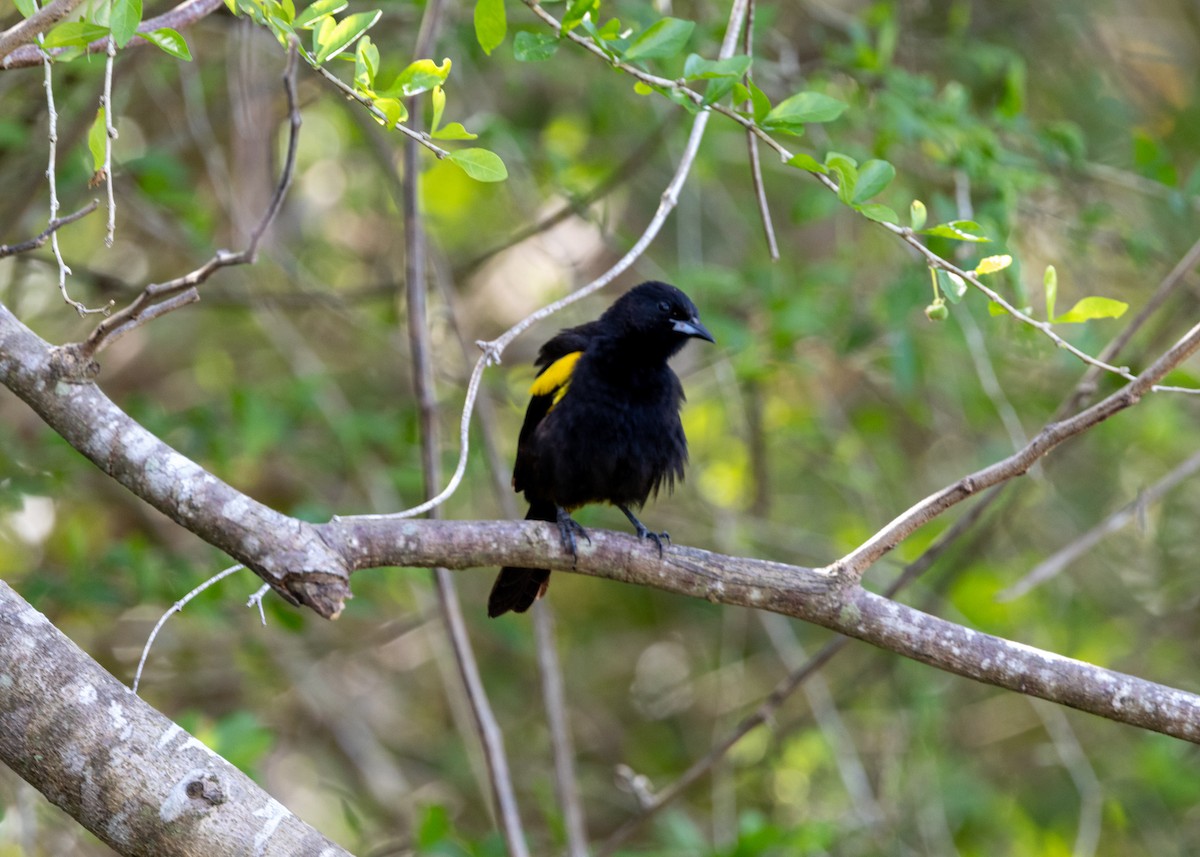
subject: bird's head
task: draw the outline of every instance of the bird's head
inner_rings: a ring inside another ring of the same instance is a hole
[[[644,348],[664,351],[668,356],[675,353],[692,337],[715,343],[713,336],[700,321],[698,311],[692,301],[678,288],[662,282],[650,281],[634,287],[615,302],[603,316],[623,340],[636,342]]]

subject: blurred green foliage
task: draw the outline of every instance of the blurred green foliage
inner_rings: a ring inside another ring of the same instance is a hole
[[[1078,381],[1084,366],[971,291],[930,324],[930,272],[893,237],[764,149],[763,168],[782,258],[769,261],[746,164],[745,132],[715,116],[668,228],[620,285],[663,277],[693,296],[720,347],[681,354],[692,464],[684,487],[646,508],[647,521],[680,543],[810,565],[832,561],[921,497],[1002,456],[1046,422]],[[978,245],[930,235],[930,248],[970,270],[986,255],[1015,257],[987,280],[1004,298],[1044,319],[1046,265],[1056,266],[1059,313],[1092,294],[1142,306],[1197,236],[1200,20],[1185,1],[1063,3],[937,1],[760,5],[755,22],[753,82],[776,108],[797,92],[823,93],[849,108],[784,141],[824,166],[827,153],[894,165],[894,181],[863,197],[906,216],[918,198],[931,225],[971,219],[992,241]],[[626,844],[624,853],[661,855],[1192,854],[1200,845],[1194,747],[944,675],[856,644],[820,672],[830,700],[798,693],[704,781]],[[146,426],[240,490],[300,518],[398,510],[421,501],[419,442],[403,307],[403,240],[394,179],[401,141],[311,73],[300,74],[304,124],[295,184],[255,266],[224,270],[203,287],[203,301],[133,334],[102,355],[102,388]],[[243,602],[258,584],[249,573],[222,581],[169,622],[150,655],[142,692],[317,827],[360,854],[501,855],[478,751],[437,618],[427,571],[389,568],[356,575],[354,601],[333,625],[267,598],[265,628]],[[434,272],[431,316],[447,470],[474,346],[613,262],[642,232],[674,167],[690,123],[687,111],[572,45],[558,44],[522,4],[486,4],[487,55],[471,4],[448,6],[432,58],[451,57],[446,108],[507,165],[507,182],[484,184],[422,152],[422,208]],[[1193,573],[1200,489],[1187,481],[1052,580],[1013,602],[996,598],[1041,561],[1145,490],[1195,450],[1195,405],[1189,397],[1157,395],[1052,454],[901,598],[971,627],[1193,690],[1199,589]],[[283,52],[266,30],[222,12],[186,30],[193,63],[146,49],[121,55],[115,75],[117,246],[104,249],[102,214],[61,232],[74,297],[94,306],[190,270],[220,247],[239,247],[269,200],[281,150]],[[588,829],[597,843],[637,810],[612,773],[623,764],[664,788],[769,693],[795,656],[750,613],[563,573],[551,588]],[[148,631],[165,608],[229,561],[112,484],[5,392],[0,399],[0,574],[118,676],[130,680]],[[457,576],[472,634],[505,736],[534,853],[559,852],[564,844],[528,617],[483,618],[491,569]],[[445,509],[450,517],[499,518],[508,473],[493,474],[483,450],[486,433],[508,467],[538,344],[559,328],[598,314],[612,294],[571,309],[523,336],[484,380],[495,418],[474,422],[467,480]],[[0,239],[13,242],[40,231],[45,215],[45,114],[40,71],[5,71],[0,140]],[[56,69],[63,211],[90,200],[88,140],[103,63],[81,59]],[[89,325],[60,303],[47,250],[0,262],[0,299],[52,342],[81,339]],[[682,21],[645,37],[632,59],[668,79],[703,70],[716,57],[727,10],[701,4],[673,10]],[[26,799],[12,776],[0,781],[0,849],[6,854],[103,854],[67,821]],[[1133,340],[1119,362],[1144,367],[1197,317],[1195,289],[1180,289]],[[369,36],[396,77],[411,59],[424,4],[389,0]],[[605,1],[591,27],[624,52],[661,20],[658,4]],[[932,522],[867,576],[880,589],[963,513]],[[1078,347],[1097,354],[1125,321],[1094,320],[1061,328]],[[580,513],[584,525],[625,529],[622,516],[598,507]],[[513,235],[566,205],[575,213],[514,244]],[[796,644],[814,652],[830,635],[796,623]],[[840,730],[812,717],[824,705],[837,711]],[[1193,365],[1170,382],[1200,383]],[[887,175],[872,165],[869,191]]]

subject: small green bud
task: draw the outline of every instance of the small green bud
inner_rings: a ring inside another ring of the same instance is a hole
[[[938,322],[946,320],[950,312],[943,299],[939,298],[925,308],[924,312],[927,318],[933,322]]]

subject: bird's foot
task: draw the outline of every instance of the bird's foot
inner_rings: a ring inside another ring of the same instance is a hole
[[[577,560],[577,548],[576,535],[581,536],[590,543],[590,537],[585,529],[571,517],[569,513],[562,507],[556,507],[556,521],[564,549],[569,550],[574,560]]]
[[[628,507],[621,505],[619,507],[634,527],[637,535],[639,539],[650,539],[656,544],[660,558],[663,556],[663,541],[666,541],[669,546],[671,537],[667,531],[658,532],[654,532],[648,529],[631,511]]]

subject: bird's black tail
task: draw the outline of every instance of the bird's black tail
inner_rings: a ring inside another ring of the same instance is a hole
[[[518,567],[503,567],[496,579],[488,599],[488,614],[491,619],[511,610],[518,613],[526,612],[537,599],[544,595],[548,586],[550,570]],[[524,519],[552,522],[558,520],[554,504],[541,501],[533,501]]]

